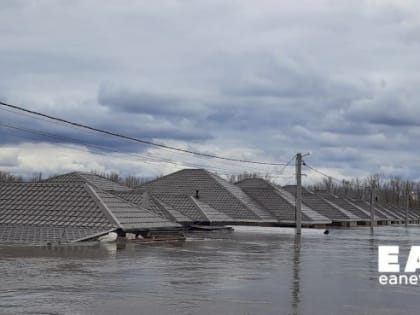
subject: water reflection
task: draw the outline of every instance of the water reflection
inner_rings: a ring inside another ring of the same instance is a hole
[[[293,274],[292,297],[292,304],[293,314],[298,315],[299,313],[300,291],[300,262],[301,240],[301,235],[295,235],[293,247]]]
[[[234,233],[228,236],[208,238],[190,239],[184,242],[171,242],[147,244],[136,242],[127,242],[103,245],[93,244],[65,247],[0,247],[0,314],[44,313],[63,314],[136,314],[140,312],[146,314],[365,314],[417,314],[419,288],[407,287],[390,288],[379,286],[377,279],[377,244],[415,245],[420,237],[420,229],[412,227],[409,233],[402,227],[377,227],[373,238],[368,228],[358,228],[350,230],[332,230],[329,236],[318,233],[303,234],[301,238],[291,234]]]

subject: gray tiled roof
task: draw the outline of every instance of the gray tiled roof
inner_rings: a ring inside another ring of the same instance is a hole
[[[386,207],[392,211],[393,211],[399,215],[400,216],[404,218],[405,218],[405,209],[402,209],[397,207],[393,205],[387,204]],[[419,220],[418,219],[419,217],[417,213],[416,213],[410,209],[408,212],[409,219]]]
[[[207,222],[208,220],[205,215],[201,212],[199,208],[193,201],[189,196],[178,194],[173,194],[157,193],[152,195],[159,200],[170,206],[179,212],[188,217],[194,221],[199,222]]]
[[[347,199],[351,202],[361,208],[370,213],[370,207],[369,203],[363,200]],[[391,219],[389,216],[384,214],[376,208],[375,209],[375,220],[387,220]]]
[[[29,225],[12,225],[0,224],[0,243],[31,244],[35,244],[58,243],[65,244],[87,239],[107,233],[114,229],[109,230],[96,228],[70,227],[33,226]]]
[[[378,203],[375,203],[375,207],[379,209],[389,217],[395,220],[400,220],[404,218],[396,212]]]
[[[350,203],[345,199],[331,194],[327,192],[318,193],[318,194],[327,200],[351,213],[352,213],[358,217],[360,221],[368,221],[370,218],[369,213],[355,206]]]
[[[87,183],[100,189],[106,191],[128,191],[132,190],[128,187],[112,181],[106,178],[99,175],[88,173],[76,172],[69,173],[52,177],[46,180],[48,182],[53,182],[76,183]]]
[[[239,200],[250,209],[251,209],[253,213],[257,214],[257,216],[263,220],[268,221],[277,221],[274,217],[270,212],[266,211],[262,208],[251,198],[247,194],[243,192],[241,188],[235,185],[230,183],[219,177],[213,174],[210,175],[223,187]]]
[[[39,241],[54,241],[58,239],[64,242],[77,240],[116,229],[117,225],[110,220],[91,196],[86,185],[79,184],[45,183],[17,183],[0,185],[0,219],[1,231],[0,242],[26,242],[35,243]]]
[[[232,218],[225,214],[213,208],[207,204],[191,196],[190,195],[190,199],[194,202],[209,221],[210,222],[225,222],[225,223],[234,221]]]
[[[190,196],[194,196],[197,190],[199,190],[200,201],[204,202],[213,208],[225,214],[234,219],[248,221],[253,221],[272,220],[265,218],[270,218],[270,214],[264,213],[264,210],[260,209],[246,198],[243,194],[237,194],[238,190],[233,184],[228,183],[222,179],[202,169],[185,169],[158,179],[140,186],[139,190],[146,190],[153,193],[174,194]]]
[[[85,185],[79,184],[45,183],[19,183],[15,184],[4,184],[0,185],[0,224],[19,225],[17,224],[39,226],[76,227],[103,228],[108,229],[116,226],[106,216],[97,204],[92,198]]]
[[[119,226],[125,231],[133,231],[161,228],[173,228],[180,227],[178,224],[170,221],[166,218],[158,215],[140,206],[130,203],[125,200],[107,192],[102,191],[96,188],[94,188],[97,197],[106,211],[112,215]]]
[[[174,209],[174,208],[148,193],[149,192],[131,191],[126,192],[113,192],[111,193],[127,201],[137,205],[150,211],[160,216],[179,223],[189,223],[193,222],[193,220]]]
[[[333,221],[338,222],[351,221],[355,221],[355,218],[346,214],[336,207],[335,207],[326,201],[320,196],[303,188],[302,191],[302,199],[303,203],[310,207],[310,208],[332,220]],[[295,194],[296,186],[291,185],[283,187],[289,192]]]
[[[287,198],[288,193],[280,188],[262,179],[256,178],[246,179],[237,183],[239,187],[252,198],[262,207],[268,211],[273,215],[281,222],[295,222],[295,209],[294,198]],[[325,223],[330,223],[329,219],[314,212],[304,206],[302,208],[302,221],[305,223],[316,223],[320,222]]]
[[[57,182],[29,183],[16,183],[0,184],[0,215],[1,235],[0,242],[4,242],[32,240],[31,243],[44,240],[54,242],[59,238],[63,242],[79,240],[83,238],[121,228],[125,231],[170,228],[180,227],[179,225],[148,211],[90,185],[79,182]]]
[[[170,219],[174,221],[183,224],[188,223],[192,223],[195,221],[194,220],[183,214],[179,211],[174,209],[171,205],[167,204],[164,202],[153,196],[152,197],[152,203],[159,207],[164,211],[165,211]]]

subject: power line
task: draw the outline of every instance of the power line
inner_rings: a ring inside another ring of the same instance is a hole
[[[82,124],[57,117],[34,111],[18,106],[2,102],[0,102],[0,105],[20,111],[34,115],[63,123],[69,125],[81,128],[100,133],[119,138],[136,142],[157,147],[171,150],[190,154],[194,155],[223,160],[237,162],[262,165],[280,166],[284,166],[286,163],[275,163],[260,161],[256,161],[241,159],[237,159],[216,155],[205,153],[184,149],[179,148],[158,143],[130,136],[125,135],[110,131]]]
[[[280,169],[279,173],[282,174],[283,174],[283,173],[285,170],[295,158],[296,156],[296,154],[294,154],[284,166]]]
[[[310,169],[319,174],[336,181],[336,182],[341,183],[341,180],[338,179],[323,172],[309,165],[305,162],[304,161],[303,166],[304,166]]]
[[[19,127],[14,125],[6,124],[0,122],[0,127],[2,127],[21,132],[30,134],[49,138],[60,141],[64,141],[76,144],[83,145],[95,149],[94,153],[103,155],[103,151],[114,152],[112,153],[122,154],[124,153],[106,146],[87,143],[85,141],[75,138],[62,136],[39,130]],[[135,153],[130,153],[129,155],[134,157],[138,157],[141,161],[150,165],[157,166],[152,163],[163,163],[170,164],[178,168],[190,167],[199,168],[203,167],[203,164],[200,165],[188,162],[183,162],[180,165],[179,163],[167,158],[157,157],[143,154]],[[234,171],[219,167],[215,166],[211,166],[205,165],[205,168],[209,169],[216,172],[224,172],[223,175],[232,175],[236,173]],[[119,158],[132,161],[125,156]]]

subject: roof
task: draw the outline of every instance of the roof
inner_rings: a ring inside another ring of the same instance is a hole
[[[88,239],[105,234],[113,230],[104,230],[100,228],[69,227],[36,226],[26,225],[16,225],[0,224],[0,243],[27,244],[35,244],[58,243],[64,244],[71,243]]]
[[[319,195],[304,188],[302,188],[302,202],[309,207],[319,213],[333,221],[336,222],[357,221],[361,219],[357,217],[357,216],[339,207],[338,207],[324,199]],[[289,186],[282,187],[289,192],[294,194],[296,191],[296,185],[287,185]]]
[[[326,192],[321,192],[323,193],[317,193],[320,195],[325,199],[346,210],[352,213],[358,217],[360,221],[366,221],[370,220],[370,216],[368,212],[363,209],[358,207],[347,200],[343,198],[336,196]]]
[[[204,214],[200,210],[198,206],[191,200],[190,196],[178,194],[173,194],[157,193],[152,195],[160,201],[171,207],[196,222],[207,222],[208,220]]]
[[[102,176],[96,174],[79,172],[72,172],[52,177],[46,180],[46,182],[52,182],[75,183],[87,183],[100,189],[106,191],[128,191],[132,190],[128,187],[112,181]]]
[[[160,196],[164,194],[195,196],[197,189],[199,192],[199,200],[212,208],[236,220],[261,222],[262,221],[276,222],[276,218],[263,209],[257,204],[239,188],[216,175],[210,173],[203,169],[185,169],[144,184],[136,188],[140,191],[147,191]]]
[[[153,193],[138,191],[133,191],[131,192],[117,192],[115,194],[124,199],[129,200],[137,204],[140,204],[147,209],[166,217],[176,222],[182,223],[205,222],[230,222],[235,221],[227,215],[213,208],[195,197],[181,194],[167,193]]]
[[[28,239],[34,242],[47,240],[52,241],[56,240],[58,234],[67,241],[73,241],[91,235],[116,229],[117,225],[111,221],[92,198],[85,185],[77,184],[47,183],[13,183],[13,184],[0,184],[0,208],[1,242],[24,240]]]
[[[258,178],[244,179],[236,184],[262,207],[268,211],[273,215],[281,222],[287,223],[288,222],[295,222],[295,198],[287,192],[263,179]],[[322,224],[331,222],[329,219],[302,205],[302,221],[305,223],[317,223]]]
[[[368,213],[370,213],[370,204],[367,202],[363,200],[361,200],[346,198],[348,201],[360,208],[364,210]],[[392,218],[388,217],[390,216],[385,214],[384,213],[376,208],[375,209],[375,220],[388,220]]]
[[[123,200],[88,184],[73,182],[69,183],[59,182],[42,182],[40,183],[14,183],[0,184],[0,242],[22,241],[29,240],[32,244],[41,241],[55,241],[60,238],[62,242],[71,242],[93,237],[113,230],[120,229],[127,231],[132,230],[143,230],[159,228],[178,227],[179,225],[148,211]]]
[[[125,231],[134,231],[160,228],[171,228],[180,227],[180,226],[164,217],[150,211],[138,205],[132,204],[123,199],[109,193],[100,190],[96,188],[93,188],[95,196],[98,200],[106,212],[110,213],[117,225]]]

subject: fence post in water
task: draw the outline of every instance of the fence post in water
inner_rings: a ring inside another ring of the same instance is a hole
[[[370,209],[370,228],[373,233],[374,225],[374,212],[375,194],[375,187],[376,183],[374,179],[372,182],[371,188]]]
[[[301,170],[302,162],[302,155],[301,153],[297,153],[296,158],[296,180],[297,184],[296,187],[296,234],[300,235],[301,233],[301,225],[302,214],[301,212],[302,194],[301,178],[302,174]]]

